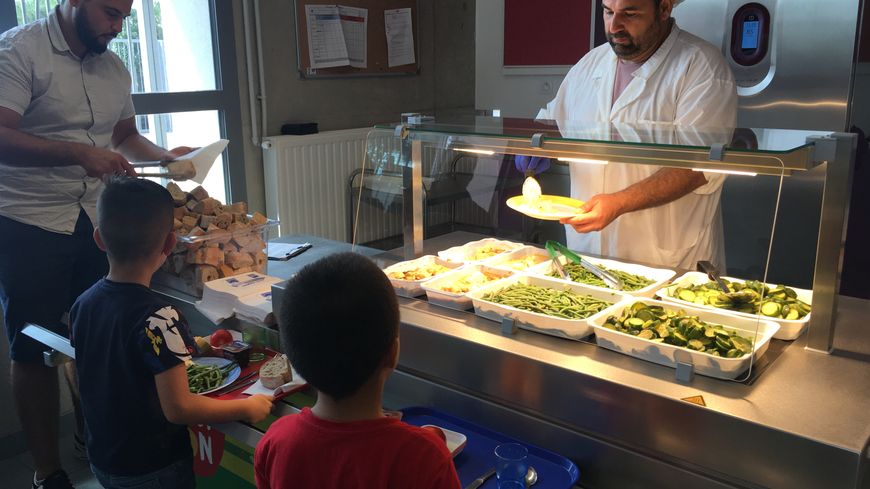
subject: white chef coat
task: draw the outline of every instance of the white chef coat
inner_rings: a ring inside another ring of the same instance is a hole
[[[117,122],[135,116],[131,95],[131,78],[122,61],[110,50],[102,54],[88,53],[82,59],[72,53],[62,33],[56,9],[46,18],[8,31],[0,35],[0,105],[21,114],[20,131],[47,139],[85,144],[108,149]],[[102,188],[102,180],[87,176],[84,168],[76,165],[49,167],[19,167],[0,163],[0,215],[57,233],[72,234],[82,208],[95,223],[96,217],[96,200]]]
[[[568,73],[554,99],[538,115],[538,119],[557,119],[565,137],[571,137],[571,127],[586,127],[583,132],[593,131],[606,140],[617,135],[624,141],[703,145],[730,141],[721,134],[729,134],[736,124],[737,96],[734,77],[719,51],[707,42],[674,26],[671,32],[657,51],[633,74],[633,78],[618,99],[611,101],[618,59],[608,43],[597,47],[581,59]],[[566,225],[567,242],[570,248],[589,253],[673,267],[694,268],[696,260],[708,259],[724,267],[724,249],[719,201],[724,175],[704,173],[709,183],[669,204],[622,215],[602,231],[582,234]],[[585,200],[597,194],[617,192],[654,174],[660,166],[611,163],[604,166],[570,162],[571,197]],[[709,128],[713,136],[706,133],[704,128]],[[663,122],[671,129],[662,129]]]

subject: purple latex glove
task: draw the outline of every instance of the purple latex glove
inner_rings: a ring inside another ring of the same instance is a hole
[[[514,163],[517,170],[527,176],[529,176],[543,172],[549,168],[551,163],[549,158],[543,157],[533,157],[522,155],[516,155]]]

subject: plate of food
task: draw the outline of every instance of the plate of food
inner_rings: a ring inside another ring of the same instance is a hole
[[[202,395],[214,392],[232,383],[239,377],[241,370],[238,364],[226,358],[210,357],[197,357],[186,365],[190,392]]]
[[[558,220],[573,217],[583,212],[580,209],[586,202],[564,196],[548,195],[542,195],[536,199],[528,199],[523,195],[518,195],[508,199],[506,203],[510,208],[530,217],[543,220]]]

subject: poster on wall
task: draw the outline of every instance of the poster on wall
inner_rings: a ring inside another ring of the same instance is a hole
[[[590,50],[593,0],[543,0],[532,2],[525,0],[505,0],[504,33],[504,67],[569,66],[574,64]]]

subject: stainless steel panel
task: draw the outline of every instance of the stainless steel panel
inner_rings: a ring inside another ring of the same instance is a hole
[[[834,324],[842,265],[842,256],[846,233],[846,224],[857,145],[857,136],[853,134],[840,134],[824,139],[816,139],[815,147],[821,152],[827,143],[829,155],[821,155],[827,159],[821,221],[819,226],[818,241],[813,287],[813,307],[808,334],[808,348],[820,351],[827,352],[832,348],[834,336]]]
[[[442,385],[431,382],[403,371],[396,371],[388,380],[385,390],[384,405],[394,410],[412,406],[434,406],[443,411],[460,414],[462,418],[509,435],[525,442],[541,446],[567,457],[579,464],[580,470],[579,486],[589,488],[652,489],[682,487],[698,489],[722,489],[734,486],[700,470],[687,470],[682,462],[670,463],[621,447],[619,442],[593,438],[573,430],[567,426],[554,424],[506,407]]]
[[[870,437],[870,355],[866,352],[869,332],[861,329],[862,318],[870,312],[870,303],[843,298],[837,347],[853,351],[836,350],[832,355],[818,355],[804,349],[805,338],[788,345],[777,360],[754,382],[748,385],[699,377],[687,385],[674,380],[674,370],[610,352],[590,344],[567,341],[523,331],[510,338],[501,336],[498,324],[465,314],[446,311],[418,301],[403,301],[402,350],[399,369],[408,374],[566,429],[595,441],[589,446],[608,444],[736,487],[856,487],[864,447]],[[693,395],[703,395],[708,407],[700,407],[680,400]],[[648,474],[636,474],[635,484],[643,484]],[[437,394],[431,394],[432,404],[439,405]],[[467,417],[469,410],[462,407],[457,413]],[[428,401],[423,394],[415,402]]]
[[[422,174],[423,170],[422,151],[422,141],[405,138],[402,143],[403,175],[403,229],[405,249],[404,253],[406,259],[412,259],[420,255],[422,250],[423,230],[423,195]]]
[[[862,1],[858,0],[752,0],[766,6],[772,16],[770,62],[772,77],[759,93],[742,88],[739,103],[738,126],[842,131],[847,129],[848,105],[850,101],[858,19]],[[751,2],[743,0],[690,0],[682,3],[672,12],[679,26],[721,48],[727,59],[733,13],[741,6]],[[745,69],[732,61],[731,65],[738,79]]]

